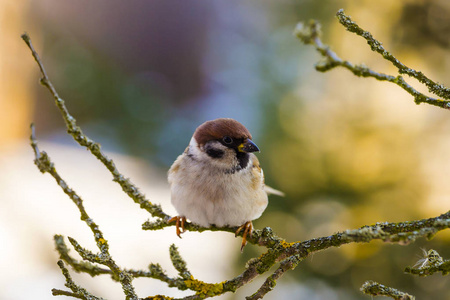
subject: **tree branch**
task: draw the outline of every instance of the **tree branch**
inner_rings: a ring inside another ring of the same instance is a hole
[[[257,292],[250,296],[245,298],[248,300],[254,300],[261,299],[276,286],[276,281],[286,272],[295,268],[302,259],[299,255],[293,255],[288,258],[281,263],[279,268],[271,275],[267,278],[263,284],[258,290]]]
[[[127,299],[138,299],[131,282],[133,278],[123,270],[121,270],[109,254],[109,246],[107,241],[104,237],[97,224],[90,218],[85,209],[83,204],[83,200],[78,196],[76,192],[69,187],[56,170],[54,165],[51,161],[46,152],[41,152],[38,147],[35,135],[34,125],[32,123],[31,128],[32,133],[30,137],[31,145],[35,154],[35,163],[42,173],[48,173],[56,180],[57,184],[72,201],[77,207],[80,213],[81,218],[91,230],[94,236],[97,246],[101,250],[99,254],[95,255],[82,248],[78,244],[74,239],[70,239],[72,244],[83,259],[102,264],[108,266],[112,272],[113,276],[119,279]],[[66,279],[70,278],[67,270],[61,261],[60,266]],[[79,294],[81,296],[85,295]]]
[[[71,296],[76,298],[83,299],[103,300],[103,298],[97,297],[88,292],[83,288],[74,283],[71,277],[69,272],[65,266],[62,260],[58,260],[58,266],[59,266],[66,280],[66,282],[65,286],[69,288],[73,293],[57,289],[53,289],[52,292],[53,296],[60,295]]]
[[[54,240],[56,248],[60,256],[60,259],[64,261],[68,264],[77,272],[81,272],[89,274],[92,277],[103,274],[112,274],[111,270],[98,267],[98,266],[89,262],[83,261],[80,262],[69,255],[69,250],[64,242],[64,238],[60,235],[55,235]]]
[[[156,205],[147,200],[143,194],[139,190],[130,180],[122,175],[116,167],[113,161],[106,156],[101,150],[101,146],[85,135],[83,133],[80,127],[76,125],[76,120],[69,112],[63,99],[58,94],[48,77],[44,67],[38,54],[35,50],[30,38],[27,33],[26,33],[21,36],[31,51],[34,58],[40,69],[42,76],[40,83],[47,88],[54,97],[56,105],[59,109],[66,125],[68,134],[72,136],[75,141],[82,146],[87,148],[96,158],[100,160],[113,176],[113,180],[119,184],[123,190],[135,203],[139,204],[141,208],[147,210],[152,216],[168,220],[170,217],[162,211],[160,205]]]
[[[366,281],[360,289],[363,293],[368,295],[375,296],[385,296],[398,300],[413,300],[416,298],[415,297],[406,293],[400,291],[396,289],[389,287],[386,286],[373,281]]]
[[[305,44],[312,44],[324,59],[315,65],[316,71],[325,72],[337,67],[344,67],[359,77],[371,77],[381,81],[387,81],[396,84],[413,96],[416,104],[426,103],[446,109],[450,109],[450,89],[431,80],[421,72],[408,67],[401,62],[383,47],[381,42],[375,39],[370,32],[364,30],[340,9],[336,14],[340,22],[347,30],[356,34],[366,39],[372,50],[382,55],[384,59],[390,61],[398,70],[400,74],[405,74],[416,79],[423,84],[427,86],[429,91],[434,94],[444,99],[440,99],[427,96],[421,93],[408,84],[401,75],[394,76],[376,72],[364,65],[355,65],[348,61],[342,59],[326,45],[322,43],[320,25],[317,21],[311,21],[306,25],[303,23],[298,23],[293,33]]]
[[[407,74],[408,76],[416,78],[420,82],[424,84],[428,87],[429,92],[439,96],[446,99],[450,99],[450,89],[445,87],[441,84],[437,83],[430,79],[424,74],[421,72],[408,67],[400,61],[383,47],[381,42],[375,39],[370,32],[366,31],[353,21],[352,21],[350,17],[345,14],[343,9],[340,9],[336,15],[339,21],[347,30],[356,34],[364,38],[367,42],[373,51],[377,52],[385,59],[389,61],[398,69],[400,74]]]

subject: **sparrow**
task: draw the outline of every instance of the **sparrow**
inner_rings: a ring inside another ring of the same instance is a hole
[[[259,148],[252,140],[252,136],[245,126],[233,119],[227,118],[220,118],[202,123],[195,131],[187,148],[175,161],[168,172],[168,180],[171,192],[171,202],[179,215],[168,220],[168,222],[176,222],[176,234],[181,238],[181,234],[184,230],[184,225],[187,219],[193,223],[205,227],[209,227],[213,225],[219,227],[237,227],[236,236],[243,230],[243,238],[241,246],[241,252],[247,242],[247,236],[251,237],[253,228],[252,221],[260,217],[268,204],[268,193],[282,195],[282,193],[265,185],[263,171],[254,152],[259,152]]]

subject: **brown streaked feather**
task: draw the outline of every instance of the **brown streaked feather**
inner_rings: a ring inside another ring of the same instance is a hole
[[[240,139],[252,139],[250,132],[239,122],[233,119],[227,118],[222,118],[208,121],[200,125],[196,130],[194,134],[195,139],[199,145],[203,145],[207,142],[211,140],[221,139],[225,136],[229,136],[233,138]]]
[[[258,158],[255,155],[253,158],[253,168],[256,168],[258,171],[260,173],[262,169],[259,162]]]
[[[253,158],[253,166],[251,171],[253,175],[252,178],[252,188],[255,190],[260,189],[264,187],[264,179],[261,167],[260,166],[259,161],[255,155]]]
[[[286,196],[285,195],[284,193],[271,187],[266,185],[264,181],[265,181],[263,176],[262,169],[260,166],[259,161],[255,155],[253,162],[253,167],[252,172],[254,176],[253,175],[252,186],[254,188],[258,188],[257,184],[262,182],[261,181],[261,177],[263,177],[262,180],[263,188],[265,192],[269,195],[276,195],[282,197]]]
[[[180,165],[178,162],[177,164],[173,164],[169,171],[170,172],[178,172],[179,168],[180,170]]]

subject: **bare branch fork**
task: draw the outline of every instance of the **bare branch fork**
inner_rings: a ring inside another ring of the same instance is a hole
[[[321,35],[320,24],[316,21],[312,20],[307,24],[299,23],[293,33],[305,44],[313,45],[324,59],[316,64],[316,71],[325,72],[337,67],[343,67],[347,69],[357,76],[362,77],[371,77],[381,81],[387,81],[396,84],[413,96],[416,104],[425,103],[443,108],[450,109],[450,89],[430,79],[424,74],[409,67],[404,64],[382,46],[382,43],[375,39],[370,32],[364,30],[340,9],[336,15],[339,21],[347,30],[360,36],[366,40],[372,51],[379,53],[382,57],[392,63],[398,70],[399,74],[404,74],[414,78],[427,87],[429,92],[443,98],[440,99],[427,96],[421,93],[408,84],[401,75],[396,76],[375,72],[363,64],[357,65],[342,59],[326,45],[321,40]]]
[[[398,223],[380,223],[305,241],[289,243],[274,234],[271,228],[267,227],[261,230],[256,230],[249,240],[252,244],[266,247],[267,251],[260,256],[247,262],[244,270],[240,275],[220,283],[206,283],[194,278],[174,244],[170,247],[169,251],[173,266],[179,272],[177,277],[169,277],[159,264],[150,264],[147,270],[122,269],[110,255],[108,242],[99,227],[88,214],[84,208],[82,198],[61,178],[47,153],[39,150],[35,134],[34,124],[32,125],[30,141],[35,154],[35,163],[42,173],[49,173],[77,207],[83,220],[93,233],[99,252],[95,253],[82,247],[74,238],[68,237],[69,242],[83,260],[79,261],[69,255],[69,250],[62,236],[58,235],[54,237],[56,248],[60,256],[58,263],[70,291],[52,289],[53,295],[63,295],[81,299],[101,299],[87,291],[73,281],[65,264],[69,265],[77,272],[83,272],[92,276],[109,275],[121,284],[126,299],[143,299],[136,295],[132,282],[134,278],[143,277],[154,278],[180,290],[190,290],[196,293],[181,299],[203,299],[234,291],[266,272],[275,264],[279,264],[278,268],[270,275],[256,292],[246,299],[260,299],[275,287],[277,280],[289,270],[296,268],[298,264],[312,253],[354,242],[362,242],[367,243],[377,239],[387,242],[406,245],[421,237],[430,239],[438,232],[450,227],[450,211],[434,218]],[[111,173],[114,181],[118,183],[126,194],[137,204],[151,215],[153,219],[145,222],[142,226],[144,230],[158,230],[173,225],[166,222],[171,217],[163,211],[160,206],[149,201],[130,180],[120,173],[112,160],[101,151],[100,145],[86,136],[66,108],[64,100],[60,98],[48,77],[44,67],[27,34],[23,34],[22,38],[30,49],[42,75],[41,84],[47,88],[52,95],[64,119],[68,132],[78,144],[88,149]],[[341,59],[319,40],[318,23],[311,23],[308,29],[297,27],[297,35],[307,43],[312,43],[326,59],[325,64],[318,64],[316,68],[323,71],[339,66],[344,66],[356,74],[360,72],[364,76],[398,83],[403,79],[390,79],[389,75],[380,74],[360,66],[355,66]],[[419,267],[408,267],[406,272],[423,276],[439,272],[444,275],[449,272],[449,261],[443,259],[436,253],[429,252],[426,263]],[[399,68],[399,72],[418,77],[432,90],[448,100],[448,89],[434,83],[421,73],[408,68],[387,54],[381,52]],[[186,222],[186,230],[201,232],[208,230],[234,233],[237,228],[205,228]],[[417,103],[424,102],[435,105],[448,102],[438,99],[418,97],[413,93]],[[353,32],[360,32],[359,27],[340,11],[338,13]],[[366,285],[366,291],[372,291],[382,285]],[[172,299],[167,296],[157,295],[146,299]],[[361,35],[372,41],[371,35],[362,31]],[[381,44],[374,42],[373,48],[380,50]],[[382,291],[397,291],[388,287]],[[394,297],[393,293],[384,294]]]

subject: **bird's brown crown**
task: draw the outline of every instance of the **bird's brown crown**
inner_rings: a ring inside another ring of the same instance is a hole
[[[229,118],[221,118],[209,121],[208,121],[200,125],[196,130],[194,134],[195,139],[199,145],[203,145],[207,142],[211,140],[221,139],[225,136],[231,137],[235,139],[252,139],[251,135],[247,128],[239,122],[233,119]]]

